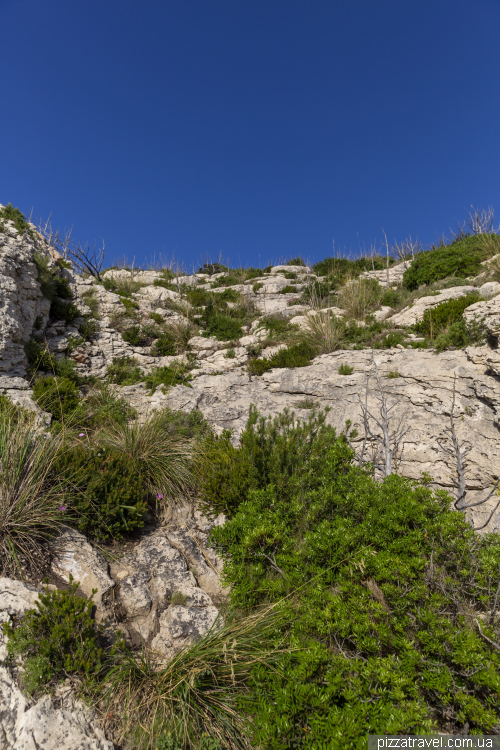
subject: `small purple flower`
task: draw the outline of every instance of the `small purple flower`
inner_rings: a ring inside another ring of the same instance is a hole
[[[82,437],[86,435],[83,433],[81,433],[77,436]]]
[[[163,495],[161,494],[157,494],[157,499],[161,500],[162,498],[163,500]]]
[[[63,512],[66,511],[66,507],[64,506],[60,506],[59,509],[59,511]]]

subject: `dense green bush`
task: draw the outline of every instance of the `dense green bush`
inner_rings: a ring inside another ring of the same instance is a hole
[[[415,330],[423,335],[433,338],[454,323],[462,320],[463,313],[466,308],[482,299],[479,293],[473,292],[456,299],[450,299],[437,305],[436,307],[426,310],[422,320],[414,325]]]
[[[66,450],[56,462],[54,468],[55,473],[63,478],[73,489],[68,496],[66,513],[67,523],[74,526],[83,533],[97,540],[119,539],[125,534],[143,526],[143,518],[147,508],[147,495],[138,466],[125,455],[106,448],[77,446]]]
[[[79,392],[73,381],[66,377],[47,377],[38,379],[33,388],[33,397],[41,409],[50,413],[56,420],[60,421],[65,417],[69,417],[77,409],[80,404]]]
[[[68,280],[61,275],[61,271],[59,267],[49,266],[49,259],[39,253],[35,253],[34,259],[37,270],[38,278],[43,296],[51,302],[50,313],[51,317],[57,319],[64,320],[69,324],[73,322],[80,314],[77,308],[72,302],[73,294],[70,288]]]
[[[477,275],[481,268],[481,263],[485,258],[484,244],[480,235],[465,238],[455,243],[436,248],[418,254],[408,269],[403,274],[403,286],[410,291],[417,289],[422,285],[427,285],[448,277],[458,277],[462,278]]]
[[[150,353],[154,356],[171,356],[175,355],[177,351],[176,344],[175,340],[173,336],[167,333],[161,333],[157,340],[155,342]]]
[[[380,301],[381,306],[388,306],[392,307],[400,303],[401,298],[401,294],[396,290],[388,289],[381,294]]]
[[[304,260],[300,257],[295,257],[290,260],[285,264],[288,266],[300,266],[305,267],[306,264],[305,264]]]
[[[381,256],[375,256],[372,258],[364,258],[353,259],[333,257],[327,258],[313,265],[312,271],[318,276],[326,276],[331,277],[330,281],[335,281],[340,284],[347,278],[355,278],[364,271],[379,270],[386,268],[386,259]],[[389,264],[394,265],[394,260],[390,257]]]
[[[296,326],[290,323],[288,318],[277,314],[273,315],[270,315],[264,318],[260,322],[259,327],[262,327],[266,329],[270,338],[280,339],[285,338],[292,333],[297,330]]]
[[[292,481],[296,473],[303,475],[308,458],[313,454],[320,454],[335,437],[334,429],[325,424],[325,413],[314,414],[307,423],[297,421],[294,414],[286,410],[273,420],[262,418],[252,404],[247,425],[241,436],[238,448],[232,445],[230,431],[224,431],[220,437],[210,433],[205,443],[206,467],[201,479],[200,494],[203,506],[210,511],[233,515],[246,497],[250,489],[263,489],[270,483],[280,488]]]
[[[243,332],[240,321],[230,316],[214,312],[205,309],[204,321],[201,324],[204,330],[204,334],[208,336],[213,336],[221,341],[231,341],[239,338],[243,336]]]
[[[107,368],[107,377],[109,382],[118,385],[132,385],[142,381],[144,378],[144,373],[139,367],[136,360],[131,357],[125,356],[123,357],[117,357],[113,358],[112,362]]]
[[[293,285],[287,285],[281,289],[279,293],[284,294],[297,293],[298,291],[297,287]]]
[[[283,349],[274,354],[268,358],[256,358],[249,361],[247,366],[250,373],[254,375],[261,375],[265,372],[273,368],[290,368],[307,366],[317,353],[315,349],[306,342],[302,342]]]
[[[35,609],[27,611],[17,628],[7,624],[3,624],[3,631],[8,636],[7,649],[10,656],[22,657],[24,670],[21,679],[25,690],[31,694],[40,689],[45,689],[51,681],[62,680],[72,675],[79,675],[85,678],[97,679],[105,669],[107,661],[113,657],[116,647],[112,646],[107,655],[101,645],[103,627],[97,626],[92,617],[94,602],[77,595],[78,584],[70,576],[70,585],[67,591],[46,591],[40,594]]]
[[[393,474],[380,483],[353,462],[353,452],[343,437],[324,432],[316,441],[309,438],[307,424],[263,430],[254,413],[240,447],[213,453],[212,480],[209,494],[215,510],[228,507],[233,517],[212,532],[210,540],[224,560],[224,582],[231,587],[232,606],[240,610],[287,597],[289,616],[287,632],[278,631],[268,647],[295,646],[275,669],[257,666],[244,707],[253,718],[253,745],[279,750],[289,748],[366,747],[366,735],[447,732],[496,733],[500,724],[500,653],[479,634],[478,621],[485,637],[498,644],[500,626],[485,615],[492,609],[499,581],[500,541],[497,535],[478,537],[461,514],[450,510],[450,497]],[[312,449],[290,468],[293,447],[299,448],[310,439]],[[274,455],[266,474],[254,459]],[[316,421],[309,432],[318,434]]]
[[[55,298],[51,304],[50,311],[50,315],[57,320],[64,320],[67,324],[71,324],[76,318],[80,317],[80,313],[78,309],[71,301]]]

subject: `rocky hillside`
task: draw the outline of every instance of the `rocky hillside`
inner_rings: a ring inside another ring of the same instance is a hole
[[[219,436],[228,430],[236,447],[254,404],[263,416],[275,416],[288,409],[304,419],[326,409],[326,423],[345,435],[360,465],[369,465],[376,480],[393,472],[449,491],[474,529],[497,531],[499,465],[500,294],[494,236],[485,243],[466,236],[460,243],[384,266],[380,258],[353,261],[331,258],[309,268],[300,259],[264,269],[230,269],[210,263],[188,275],[168,268],[155,270],[111,269],[83,275],[37,229],[13,209],[0,209],[0,407],[12,403],[34,413],[37,434],[58,434],[71,424],[74,456],[91,440],[91,419],[99,387],[100,408],[120,408],[131,423],[146,424],[155,413],[184,414],[190,425],[208,424]],[[222,563],[209,543],[209,532],[224,525],[225,516],[201,513],[195,492],[186,490],[182,499],[156,518],[141,505],[141,524],[112,547],[96,543],[95,528],[64,526],[50,548],[50,561],[44,563],[52,591],[64,590],[74,577],[84,597],[94,597],[96,617],[110,635],[120,628],[130,649],[147,646],[164,665],[185,645],[196,642],[215,622],[229,595],[221,583]],[[7,659],[6,636],[0,636],[0,732],[7,748],[50,747],[107,749],[122,741],[109,725],[106,738],[89,710],[68,693],[28,699],[21,691],[23,673]],[[0,578],[0,620],[14,625],[33,604],[41,589],[41,579],[29,575],[27,581]]]

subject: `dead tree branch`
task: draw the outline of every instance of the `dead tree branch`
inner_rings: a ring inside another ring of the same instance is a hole
[[[452,403],[450,413],[450,426],[444,429],[444,433],[451,443],[451,447],[442,444],[438,438],[438,444],[442,451],[453,457],[456,463],[456,478],[452,478],[456,490],[454,506],[456,510],[464,511],[466,506],[462,503],[466,495],[466,488],[465,471],[468,464],[467,457],[472,448],[470,447],[465,447],[465,443],[459,441],[456,433],[455,426],[454,416],[456,396],[456,374],[453,383],[453,388]]]
[[[377,366],[372,353],[373,370],[377,388],[375,396],[379,403],[379,413],[377,417],[368,407],[369,384],[371,372],[367,376],[364,402],[359,398],[361,407],[364,429],[364,439],[358,459],[360,465],[366,463],[364,457],[367,441],[371,442],[373,446],[378,446],[374,453],[373,462],[374,470],[380,471],[385,478],[393,473],[394,465],[397,455],[401,452],[403,438],[409,432],[409,427],[404,428],[406,410],[401,416],[395,425],[393,421],[392,411],[398,404],[397,400],[390,406],[384,387],[381,382]],[[375,425],[376,431],[371,427]]]
[[[40,219],[37,227],[38,231],[48,244],[54,250],[66,260],[71,260],[76,268],[82,273],[87,273],[101,281],[101,273],[105,255],[105,244],[101,237],[102,247],[95,242],[92,250],[89,244],[83,246],[79,243],[74,242],[71,237],[72,233],[72,228],[68,231],[52,230],[50,216],[45,222]]]

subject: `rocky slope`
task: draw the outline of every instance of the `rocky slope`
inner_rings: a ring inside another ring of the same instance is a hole
[[[166,405],[181,411],[200,410],[215,430],[232,429],[236,441],[244,426],[252,403],[266,416],[291,408],[302,418],[317,408],[329,407],[327,420],[341,431],[348,419],[357,433],[352,443],[359,453],[367,436],[366,456],[372,456],[378,445],[366,428],[376,434],[382,396],[391,408],[390,429],[404,425],[404,436],[395,457],[397,472],[418,480],[425,471],[435,486],[453,491],[457,468],[446,431],[452,423],[460,443],[469,450],[465,475],[468,504],[483,499],[499,476],[500,355],[495,344],[500,331],[500,284],[479,281],[423,296],[397,314],[387,306],[375,312],[375,317],[403,330],[441,302],[476,290],[486,298],[466,309],[465,317],[482,319],[491,335],[490,345],[442,352],[399,346],[383,350],[342,350],[316,357],[309,366],[291,369],[274,369],[256,377],[245,366],[254,348],[264,346],[263,357],[277,351],[284,345],[269,339],[261,319],[276,312],[304,328],[313,309],[302,301],[302,291],[318,278],[304,266],[276,266],[241,283],[223,286],[227,272],[178,276],[166,283],[162,272],[114,270],[105,273],[106,286],[74,273],[36,232],[20,234],[7,220],[0,235],[0,390],[15,402],[35,410],[24,342],[36,336],[56,359],[71,357],[81,375],[103,378],[116,358],[130,357],[144,373],[176,363],[189,364],[190,382],[167,389],[157,388],[153,394],[144,382],[120,386],[120,394],[137,410],[138,418]],[[110,563],[79,534],[69,529],[58,538],[52,572],[63,582],[73,575],[87,595],[97,588],[98,617],[122,628],[132,643],[145,642],[166,659],[212,626],[225,595],[220,583],[221,564],[206,543],[211,526],[224,518],[208,519],[188,502],[158,528],[146,528],[140,539],[122,550],[122,554]],[[89,715],[67,696],[56,704],[47,696],[32,704],[21,695],[7,668],[0,667],[0,735],[6,748],[86,748],[98,750],[111,747]],[[186,290],[199,288],[221,295],[230,287],[252,313],[237,340],[228,341],[197,335],[195,314],[186,297]],[[134,326],[149,325],[152,319],[192,327],[186,353],[176,356],[157,356],[151,344],[136,346],[123,340],[124,318],[132,308]],[[35,256],[36,252],[69,283],[79,315],[69,323],[50,316],[50,302],[43,296]],[[37,591],[3,580],[7,591],[0,609],[4,621],[32,603]],[[488,503],[468,510],[473,526],[493,530],[496,515],[487,523],[498,499],[494,494]],[[389,285],[399,285],[406,263],[389,269]],[[122,282],[134,282],[127,304],[118,291]],[[386,284],[387,271],[363,274]],[[353,368],[350,375],[338,374],[341,363]],[[90,318],[94,325],[90,335],[81,334]],[[50,422],[50,415],[39,414],[42,421]],[[345,314],[342,309],[330,308],[337,315]]]

